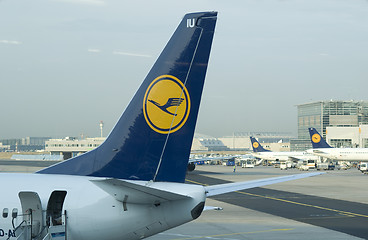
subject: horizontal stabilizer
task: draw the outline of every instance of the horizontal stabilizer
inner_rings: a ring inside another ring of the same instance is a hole
[[[217,195],[223,194],[231,192],[236,191],[253,188],[282,182],[299,179],[318,175],[323,174],[325,173],[323,172],[317,172],[315,173],[308,173],[278,177],[255,180],[243,182],[230,183],[210,186],[205,186],[206,195],[207,197]]]
[[[105,179],[103,180],[91,180],[92,182],[119,201],[127,203],[142,204],[155,204],[164,202],[168,201],[172,201],[191,198],[187,196],[155,188],[146,185],[134,183],[133,182],[115,179]]]

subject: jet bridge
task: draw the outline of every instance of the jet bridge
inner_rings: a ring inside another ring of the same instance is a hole
[[[67,192],[65,191],[53,191],[50,196],[47,206],[47,209],[43,209],[39,195],[35,192],[29,191],[23,191],[18,193],[22,208],[22,213],[18,215],[17,211],[12,213],[12,221],[15,234],[17,240],[67,240],[66,230],[67,228],[67,214],[65,209],[63,212],[63,205]],[[11,235],[7,238],[10,239]]]

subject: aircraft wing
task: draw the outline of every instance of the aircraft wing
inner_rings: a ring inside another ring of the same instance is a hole
[[[239,182],[223,184],[209,186],[205,186],[206,196],[208,197],[236,191],[253,188],[282,182],[299,179],[318,175],[323,174],[325,173],[323,172],[317,172],[315,173],[308,173],[292,175],[262,179],[256,180],[247,181],[243,182]]]
[[[144,185],[138,184],[123,180],[115,179],[105,179],[103,180],[90,180],[95,184],[103,190],[111,195],[115,197],[115,199],[121,202],[140,204],[149,204],[174,200],[188,199],[190,197],[176,193],[162,190]]]
[[[294,156],[290,156],[289,155],[288,160],[295,162],[298,161],[303,160],[303,158],[299,158]]]
[[[313,149],[312,153],[321,154],[329,154],[327,152],[323,151],[316,149],[318,150],[314,149]]]

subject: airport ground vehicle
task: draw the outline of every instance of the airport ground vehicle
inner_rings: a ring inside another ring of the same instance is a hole
[[[307,160],[307,165],[309,169],[315,169],[316,167],[316,160],[309,160],[311,159]]]
[[[280,169],[283,170],[289,169],[291,168],[295,168],[296,164],[294,162],[290,161],[284,161],[280,162]]]
[[[345,170],[350,169],[352,165],[354,166],[355,167],[357,167],[357,164],[354,165],[355,164],[349,164],[351,163],[349,162],[343,161],[345,162],[338,163],[335,165],[335,169],[340,170]]]
[[[241,166],[243,167],[241,168],[254,168],[255,166],[254,161],[252,160],[245,160],[246,161],[243,161]]]
[[[335,164],[331,162],[319,162],[321,163],[317,163],[317,170],[334,170],[335,168]]]
[[[317,160],[304,160],[303,159],[302,164],[299,165],[299,169],[303,171],[308,171],[310,169],[315,169],[317,164],[316,161]]]
[[[306,164],[302,164],[299,166],[299,170],[304,171],[308,171],[310,169],[308,165]]]
[[[360,167],[360,171],[365,174],[368,174],[368,163],[364,162],[362,163],[361,163]]]
[[[280,170],[287,170],[288,168],[287,163],[285,162],[281,162],[280,165]]]
[[[229,166],[235,166],[235,160],[233,159],[228,159],[227,161],[226,159],[224,163],[223,161],[224,165]]]

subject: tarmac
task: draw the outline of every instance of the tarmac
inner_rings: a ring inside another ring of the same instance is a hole
[[[217,196],[206,201],[206,205],[222,207],[222,211],[206,211],[196,220],[147,239],[152,240],[214,239],[219,240],[262,239],[296,239],[301,240],[308,239],[368,239],[368,193],[365,189],[365,184],[368,176],[364,175],[355,169],[329,171],[325,174],[313,177],[271,185],[262,188],[258,188]],[[298,169],[281,170],[277,168],[258,166],[254,168],[246,169],[238,167],[234,173],[232,167],[203,165],[187,175],[187,183],[216,184],[249,180],[301,173]]]
[[[204,211],[199,218],[191,222],[146,239],[150,240],[173,240],[196,239],[231,240],[250,239],[296,239],[300,240],[309,239],[368,239],[368,191],[364,190],[368,176],[361,173],[356,169],[354,169],[329,171],[322,175],[276,184],[217,196],[207,199],[206,205],[220,207],[224,210],[217,210]],[[247,169],[238,167],[234,173],[232,167],[213,165],[200,165],[192,172],[187,175],[187,183],[194,184],[219,184],[229,182],[245,181],[301,173],[298,169],[281,170],[277,168],[260,166]],[[6,161],[0,161],[0,172],[34,172],[52,163],[26,162],[17,162],[10,164]]]

